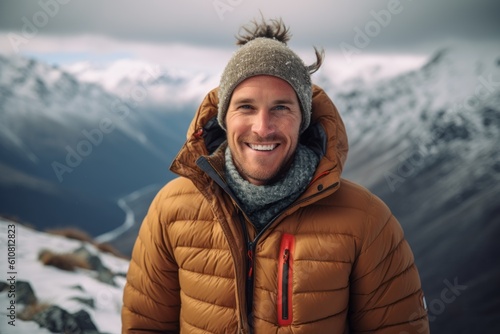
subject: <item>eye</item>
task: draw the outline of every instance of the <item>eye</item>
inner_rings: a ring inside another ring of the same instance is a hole
[[[238,106],[237,105],[237,110],[244,113],[252,112],[254,109],[255,108],[251,105],[247,104],[243,104]]]
[[[287,106],[283,105],[278,105],[274,107],[273,106],[273,110],[277,110],[279,111],[283,110],[287,110],[291,109]]]

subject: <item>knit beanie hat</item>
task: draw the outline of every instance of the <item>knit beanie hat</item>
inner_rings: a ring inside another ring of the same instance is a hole
[[[322,64],[322,54],[315,48],[317,60],[315,64],[306,66],[300,57],[289,48],[286,43],[290,37],[287,29],[281,19],[267,23],[263,20],[260,24],[254,21],[254,29],[244,28],[248,35],[240,35],[237,44],[242,46],[235,52],[223,71],[218,90],[219,103],[218,108],[218,121],[221,127],[226,130],[225,118],[232,94],[237,85],[248,78],[259,75],[268,75],[280,78],[289,83],[296,93],[301,107],[302,119],[300,134],[310,125],[312,98],[312,84],[310,74],[314,73]]]

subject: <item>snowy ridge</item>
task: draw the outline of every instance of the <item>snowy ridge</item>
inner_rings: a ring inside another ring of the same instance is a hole
[[[417,69],[427,62],[427,55],[413,55],[397,54],[391,55],[363,54],[357,55],[349,61],[343,56],[334,52],[326,51],[326,55],[324,63],[318,72],[312,76],[312,80],[324,88],[338,93],[343,92],[349,92],[357,89],[361,86],[366,86],[374,84],[379,81],[388,79]]]
[[[138,122],[138,117],[133,113],[133,109],[130,105],[130,100],[122,99],[105,91],[97,84],[81,82],[71,74],[56,67],[24,58],[13,56],[8,58],[0,55],[0,91],[1,129],[0,138],[14,146],[20,148],[28,154],[30,160],[37,161],[36,155],[26,142],[26,133],[30,132],[36,137],[39,131],[44,131],[49,126],[56,126],[65,128],[65,132],[55,132],[51,134],[54,141],[63,140],[68,132],[81,132],[81,124],[98,124],[105,118],[110,119],[114,127],[124,132],[131,138],[142,143],[147,143],[146,136],[134,127],[134,122]]]
[[[400,156],[409,155],[420,147],[428,158],[441,156],[441,153],[449,154],[453,152],[462,157],[465,162],[472,163],[478,159],[483,152],[494,152],[495,141],[491,139],[498,136],[498,101],[500,93],[500,48],[494,48],[478,51],[472,48],[464,49],[458,47],[440,50],[420,69],[392,78],[379,81],[372,85],[362,85],[353,91],[338,94],[332,93],[344,117],[350,140],[350,156],[348,164],[356,168],[365,165],[368,157],[372,166],[381,166],[371,171],[370,176],[356,174],[360,181],[368,186],[381,179],[386,171],[400,163]],[[370,147],[378,147],[383,149],[383,154],[374,156],[364,150]]]
[[[205,73],[169,68],[144,62],[139,60],[121,59],[109,65],[97,65],[86,62],[78,63],[66,66],[64,69],[76,76],[80,81],[102,85],[105,90],[126,99],[134,98],[152,107],[164,107],[168,105],[182,106],[187,103],[200,100],[210,90],[217,86],[219,77]]]

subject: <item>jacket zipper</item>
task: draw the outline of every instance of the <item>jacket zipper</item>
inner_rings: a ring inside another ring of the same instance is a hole
[[[253,255],[253,247],[252,242],[248,241],[247,244],[247,264],[248,272],[247,270],[246,290],[245,292],[246,296],[247,310],[247,314],[250,319],[250,314],[254,313],[253,312],[252,310],[253,306],[253,270],[254,266]]]
[[[278,298],[277,302],[278,324],[281,326],[286,326],[291,324],[293,320],[292,304],[293,280],[293,253],[295,242],[294,236],[290,234],[283,234],[280,247],[278,273]]]
[[[289,255],[290,257],[289,249],[285,249],[283,255],[282,276],[282,280],[281,295],[282,313],[281,320],[289,320],[288,309],[288,302],[289,298],[288,294],[289,280],[289,272],[290,268],[289,263]]]

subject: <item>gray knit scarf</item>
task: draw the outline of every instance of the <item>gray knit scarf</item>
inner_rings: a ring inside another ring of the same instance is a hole
[[[254,185],[242,178],[234,165],[229,147],[225,151],[225,166],[228,185],[238,198],[244,211],[257,229],[259,231],[269,223],[272,219],[293,202],[302,194],[311,180],[318,164],[319,158],[312,150],[303,145],[299,144],[296,151],[294,161],[285,176],[273,184],[260,186]]]

